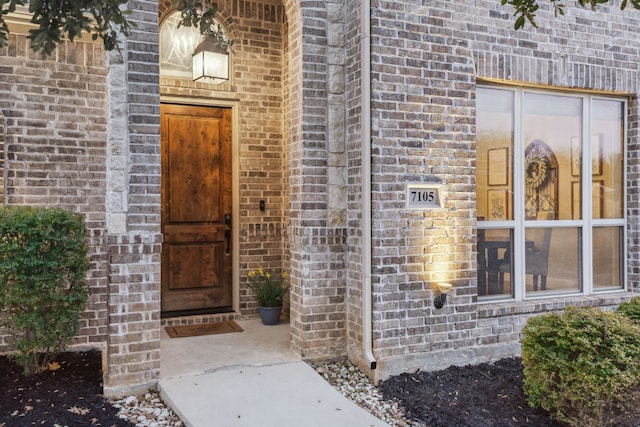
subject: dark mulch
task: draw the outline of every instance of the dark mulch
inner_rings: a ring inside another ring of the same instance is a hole
[[[5,356],[0,356],[0,426],[12,427],[41,426],[120,426],[133,426],[129,422],[121,420],[117,417],[117,411],[102,394],[102,361],[100,352],[96,351],[87,352],[65,352],[58,355],[54,360],[60,364],[60,369],[50,370],[27,377],[21,375],[23,369]]]
[[[522,388],[523,372],[519,358],[502,359],[494,364],[449,368],[439,372],[420,372],[395,376],[382,383],[380,387],[386,399],[397,399],[405,408],[407,417],[431,427],[557,427],[561,425],[552,421],[546,412],[529,408]],[[101,354],[97,351],[83,352],[63,352],[54,359],[60,364],[60,369],[43,372],[27,378],[21,375],[21,368],[5,356],[0,356],[0,427],[52,426],[102,426],[129,427],[134,425],[117,417],[117,411],[102,394]],[[619,425],[634,426],[636,418]]]
[[[549,427],[562,425],[551,420],[545,411],[528,407],[522,386],[523,369],[519,358],[507,358],[492,364],[484,364],[462,367],[451,367],[445,370],[436,372],[420,372],[395,376],[382,383],[381,388],[386,399],[396,399],[402,404],[409,419],[422,422],[431,427]]]

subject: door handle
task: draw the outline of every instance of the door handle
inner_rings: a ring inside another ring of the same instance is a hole
[[[226,255],[229,255],[230,254],[231,246],[231,231],[232,230],[228,229],[224,231],[225,242],[225,248]]]
[[[227,227],[228,228],[224,231],[225,249],[226,247],[225,252],[228,256],[229,255],[231,254],[231,214],[225,214],[224,217],[224,223]]]
[[[226,243],[225,245],[226,247],[226,255],[230,255],[231,249],[231,231],[230,227],[232,222],[232,218],[231,214],[225,214],[224,217],[224,222],[227,227],[224,232],[224,235]]]

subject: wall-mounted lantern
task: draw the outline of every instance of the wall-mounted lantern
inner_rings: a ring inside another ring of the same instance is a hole
[[[435,298],[434,301],[434,307],[437,309],[441,309],[444,305],[446,303],[447,295],[449,291],[452,287],[452,285],[448,283],[438,283],[437,286],[439,293]]]
[[[197,81],[201,79],[205,79],[209,82],[214,83],[220,83],[229,80],[230,71],[229,68],[229,53],[227,49],[221,45],[214,35],[208,34],[194,50],[192,66],[193,68],[193,80]]]

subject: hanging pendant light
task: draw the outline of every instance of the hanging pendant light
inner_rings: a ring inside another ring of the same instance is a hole
[[[193,68],[193,81],[201,80],[217,84],[229,80],[229,52],[211,35],[207,35],[199,45],[194,49],[192,66]]]

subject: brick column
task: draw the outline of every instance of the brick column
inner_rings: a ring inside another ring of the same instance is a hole
[[[132,234],[108,235],[107,242],[109,250],[109,286],[108,364],[105,385],[105,395],[122,395],[144,390],[154,385],[159,378],[160,358],[160,297],[159,274],[161,242],[161,234],[136,235]]]
[[[154,386],[159,377],[160,363],[160,258],[162,238],[160,231],[160,178],[159,77],[157,29],[157,13],[135,12],[129,17],[136,24],[126,41],[121,42],[121,54],[117,51],[109,53],[108,97],[107,192],[106,202],[107,214],[107,249],[109,256],[109,317],[107,347],[107,371],[105,381],[105,395],[119,395]],[[157,10],[157,1],[134,1],[128,6],[135,11]]]
[[[290,226],[289,230],[291,282],[291,324],[293,349],[306,358],[325,358],[346,355],[345,293],[346,289],[345,263],[346,243],[346,194],[345,179],[346,165],[344,135],[345,118],[344,101],[344,52],[343,5],[341,0],[316,3],[317,7],[302,7],[303,33],[300,37],[302,53],[296,43],[297,23],[290,23],[291,41],[292,82],[290,111],[295,112],[296,107],[302,108],[301,127],[301,139],[295,132],[296,128],[292,127],[290,154]],[[302,61],[301,65],[305,78],[300,82],[303,105],[296,105],[297,61]],[[297,124],[297,116],[292,115],[290,123]]]

